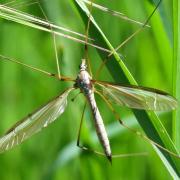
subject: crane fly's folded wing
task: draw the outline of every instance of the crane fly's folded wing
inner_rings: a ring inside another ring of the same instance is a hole
[[[34,134],[40,131],[41,129],[46,127],[60,116],[64,111],[66,107],[67,103],[67,99],[68,95],[74,88],[69,88],[60,95],[55,98],[48,103],[37,110],[33,113],[29,115],[25,118],[14,125],[5,135],[0,138],[0,153],[4,152],[4,151],[8,150],[21,143],[28,138]]]
[[[99,89],[107,99],[119,105],[124,106],[131,108],[138,109],[150,110],[159,111],[167,111],[172,110],[177,108],[178,104],[177,100],[173,97],[166,93],[162,91],[151,88],[148,88],[136,86],[122,86],[110,84],[103,82],[95,81],[95,86]]]

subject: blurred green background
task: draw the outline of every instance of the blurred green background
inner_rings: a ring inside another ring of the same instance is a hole
[[[137,157],[137,156],[115,159],[114,158],[112,167],[107,160],[94,154],[80,151],[76,146],[77,135],[84,101],[83,95],[79,95],[73,103],[71,100],[79,91],[69,96],[68,106],[64,114],[56,121],[44,130],[31,138],[21,145],[8,152],[0,155],[0,179],[4,180],[8,179],[25,179],[29,180],[36,179],[125,179],[164,179],[172,179],[159,158],[152,149],[151,145],[120,126],[114,119],[113,115],[107,108],[105,103],[97,96],[97,102],[105,122],[111,143],[112,150],[114,154],[124,154],[136,152],[148,152],[148,156]],[[125,45],[119,52],[122,56],[124,62],[139,84],[145,86],[157,88],[171,93],[172,85],[172,16],[171,12],[172,6],[171,1],[163,1],[155,15],[151,18],[150,22],[151,28],[147,28]],[[72,83],[60,82],[55,79],[51,78],[39,73],[9,62],[0,61],[0,82],[1,86],[0,91],[0,133],[3,134],[13,124],[49,100],[63,91],[67,87],[72,86]],[[56,73],[56,69],[53,43],[51,34],[2,19],[0,19],[0,54],[17,59],[22,62],[40,68],[49,72]],[[71,0],[53,0],[55,1],[42,0],[41,3],[42,8],[50,21],[67,28],[81,33],[85,32],[84,24]],[[98,10],[94,9],[92,13],[105,34],[115,48],[132,33],[140,27]],[[78,67],[84,54],[84,46],[76,42],[63,38],[57,37],[57,47],[59,55],[61,72],[65,76],[76,77],[78,71]],[[132,0],[112,1],[105,0],[101,1],[96,0],[95,2],[114,10],[121,12],[134,19],[143,22],[151,12],[153,7],[151,1]],[[91,148],[101,150],[99,143],[95,135],[90,112],[87,108],[85,115],[82,134],[82,143]],[[131,111],[126,108],[115,107],[119,113],[121,118],[137,130],[141,131]],[[29,6],[27,0],[27,5],[18,5],[18,0],[14,7],[31,14],[43,18],[43,14],[36,4]],[[101,62],[100,58],[94,48],[89,48],[89,55],[93,74],[95,74]],[[160,116],[170,135],[171,135],[171,117],[169,113],[161,113]],[[107,69],[105,67],[98,78],[102,80],[113,81]],[[0,1],[2,3],[8,2],[6,1]]]

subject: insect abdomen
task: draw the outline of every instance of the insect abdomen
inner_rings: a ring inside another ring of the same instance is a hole
[[[100,141],[106,155],[111,162],[111,151],[109,141],[105,127],[101,116],[95,100],[94,95],[93,93],[92,93],[88,95],[88,99],[90,104],[90,106],[92,110],[94,118],[95,126],[97,134],[98,137]]]

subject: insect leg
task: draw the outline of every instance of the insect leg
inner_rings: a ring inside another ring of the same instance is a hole
[[[84,54],[84,59],[86,59],[88,67],[88,70],[91,77],[92,77],[91,65],[90,62],[88,54],[88,44],[89,34],[89,30],[91,22],[91,17],[93,6],[93,0],[91,0],[90,5],[89,13],[86,27],[85,34],[85,39]]]
[[[129,41],[143,30],[149,22],[151,18],[154,14],[158,8],[161,3],[162,0],[159,0],[158,4],[156,6],[153,10],[152,12],[147,18],[141,27],[139,28],[132,34],[127,38],[119,45],[115,48],[115,51],[117,51],[122,47]],[[113,55],[113,50],[112,52],[107,55],[107,56],[102,62],[95,75],[95,78],[98,79],[98,77],[105,64],[106,64],[110,57],[111,56]]]
[[[80,140],[81,132],[83,121],[85,111],[87,103],[86,101],[85,104],[83,108],[82,116],[81,117],[80,124],[78,132],[77,145],[77,146],[81,148],[80,144]],[[82,147],[82,149],[83,149],[83,148]]]
[[[0,55],[0,60],[5,61],[9,61],[20,65],[24,67],[29,68],[34,71],[42,73],[50,77],[53,77],[59,80],[64,81],[74,81],[74,80],[73,78],[65,77],[61,76],[59,79],[59,76],[53,73],[51,73],[41,69],[35,67],[21,62],[15,59],[2,55]]]
[[[82,114],[79,128],[77,142],[77,146],[81,149],[85,151],[88,151],[96,154],[99,155],[106,157],[106,154],[105,153],[90,149],[89,148],[85,146],[80,144],[81,131],[83,122],[83,119],[86,107],[87,103],[87,101],[84,106]]]
[[[110,101],[103,95],[99,92],[98,91],[94,91],[99,95],[100,95],[101,98],[104,99],[104,100],[112,112],[116,120],[118,120],[120,124],[131,132],[135,134],[145,140],[153,145],[154,145],[166,152],[174,156],[179,159],[180,159],[180,155],[178,154],[176,154],[160,145],[140,132],[128,126],[120,119],[118,114],[114,109]]]
[[[81,129],[82,127],[84,114],[87,103],[85,103],[82,114],[81,118],[80,125],[78,133],[77,144],[78,147],[85,151],[88,151],[96,154],[102,156],[107,157],[107,155],[103,152],[98,151],[91,149],[89,149],[89,148],[85,146],[80,144]],[[139,153],[123,154],[112,155],[112,158],[118,158],[134,156],[143,156],[147,155],[147,153],[141,152]],[[111,160],[110,162],[112,163]]]
[[[56,37],[55,32],[54,32],[52,27],[43,9],[40,4],[39,0],[36,0],[36,2],[43,15],[47,22],[52,35],[54,50],[55,58],[57,70],[57,72],[59,79],[61,78],[60,69],[58,55],[56,41]]]

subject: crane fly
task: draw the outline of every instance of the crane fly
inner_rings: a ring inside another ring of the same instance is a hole
[[[99,139],[104,150],[106,156],[111,160],[111,150],[105,127],[100,113],[95,100],[94,93],[101,93],[103,97],[121,106],[125,106],[131,108],[148,110],[161,111],[167,111],[172,110],[177,108],[177,100],[173,97],[166,93],[162,91],[154,89],[136,86],[125,86],[117,85],[103,81],[93,80],[87,70],[86,60],[83,59],[79,69],[79,72],[76,79],[61,77],[60,80],[67,81],[74,81],[74,86],[69,88],[62,93],[34,112],[30,114],[22,120],[13,126],[5,135],[0,138],[0,151],[1,153],[14,147],[41,130],[41,129],[46,127],[55,120],[64,112],[67,105],[67,99],[69,94],[74,90],[79,88],[86,98],[89,104],[93,114],[96,131]],[[8,60],[13,60],[6,57],[0,55],[1,58]],[[58,75],[54,77],[59,78]]]
[[[0,55],[1,59],[13,62],[40,72],[44,74],[58,79],[61,81],[70,81],[74,83],[74,85],[66,90],[56,97],[51,100],[47,103],[17,123],[0,138],[0,153],[8,150],[22,143],[22,142],[41,130],[41,129],[45,128],[51,123],[55,121],[65,111],[67,104],[67,99],[70,93],[78,88],[82,94],[83,93],[89,105],[92,112],[96,131],[99,140],[104,151],[105,156],[111,161],[112,156],[111,149],[109,141],[103,121],[99,110],[97,106],[94,94],[97,93],[105,100],[108,105],[114,103],[120,106],[125,106],[129,108],[158,111],[166,111],[173,110],[177,108],[177,100],[173,97],[167,93],[156,89],[149,88],[129,85],[125,86],[104,81],[93,80],[91,76],[87,69],[86,59],[82,59],[77,77],[74,79],[67,77],[60,76],[60,72],[58,68],[58,75],[52,74],[42,70],[33,67],[15,60],[6,56]],[[115,117],[120,121],[118,116]],[[166,149],[159,145],[162,149]],[[156,143],[153,144],[157,145]]]

